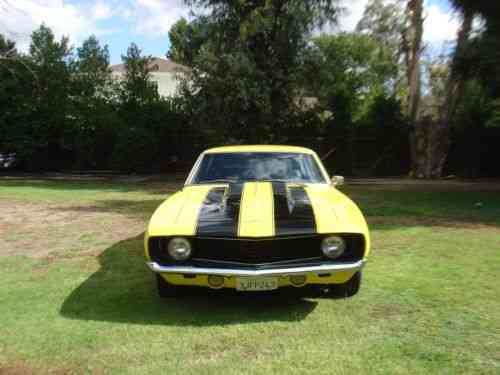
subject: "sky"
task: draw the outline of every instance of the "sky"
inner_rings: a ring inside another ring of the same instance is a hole
[[[121,62],[121,55],[125,54],[131,42],[137,43],[145,55],[164,57],[169,48],[168,31],[175,22],[182,17],[189,18],[191,11],[182,0],[0,0],[0,32],[15,40],[20,51],[27,51],[31,32],[43,23],[50,27],[58,38],[64,35],[69,37],[72,45],[76,47],[88,36],[94,34],[103,45],[107,44],[110,52],[112,65]],[[446,42],[454,41],[459,23],[458,18],[451,10],[448,0],[425,0],[425,10],[424,39],[430,50],[441,51]],[[342,0],[347,12],[341,16],[339,29],[343,31],[352,31],[361,17],[368,0]]]

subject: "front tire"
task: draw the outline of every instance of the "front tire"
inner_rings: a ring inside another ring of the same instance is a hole
[[[327,293],[330,297],[343,298],[352,297],[358,293],[361,285],[362,276],[362,272],[359,271],[354,274],[350,280],[345,283],[341,284],[337,284],[329,285],[329,289]]]
[[[181,295],[180,287],[172,284],[166,281],[161,275],[157,274],[156,273],[157,286],[158,294],[160,298],[172,298],[177,297]]]

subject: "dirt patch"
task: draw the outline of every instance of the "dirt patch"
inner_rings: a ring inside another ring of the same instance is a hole
[[[28,366],[21,362],[8,366],[0,366],[0,375],[19,375],[34,374],[34,371]]]
[[[135,218],[129,215],[112,211],[86,210],[84,204],[70,206],[60,204],[35,202],[14,202],[0,199],[0,256],[21,255],[38,258],[53,256],[93,256],[120,240],[136,235],[144,231],[146,223],[143,218]]]
[[[38,370],[34,370],[29,366],[22,362],[18,362],[14,364],[7,366],[0,366],[0,375],[27,375],[38,374],[41,372]],[[73,372],[69,370],[64,368],[58,368],[54,369],[50,369],[42,372],[44,373],[56,375],[67,375]]]
[[[414,314],[420,313],[420,309],[411,309],[411,307],[405,307],[400,305],[390,304],[376,304],[371,307],[370,313],[370,317],[374,319],[396,319],[403,316],[408,316]]]

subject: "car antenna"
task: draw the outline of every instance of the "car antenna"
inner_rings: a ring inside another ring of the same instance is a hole
[[[327,159],[332,154],[336,151],[336,148],[334,147],[332,148],[325,154],[321,157],[322,162],[323,161]]]

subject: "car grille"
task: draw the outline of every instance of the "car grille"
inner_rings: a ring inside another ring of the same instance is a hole
[[[187,263],[208,263],[214,265],[218,262],[229,262],[250,265],[254,265],[279,262],[326,260],[321,251],[321,242],[326,235],[279,237],[267,239],[227,238],[205,238],[195,237],[189,238],[193,247],[193,256]],[[363,235],[347,234],[342,234],[347,243],[347,251],[334,261],[338,262],[350,262],[362,259],[364,254],[364,239]],[[149,243],[149,250],[152,260],[162,265],[169,265],[177,262],[172,261],[166,253],[165,249],[168,238],[152,237]]]
[[[217,261],[239,262],[241,263],[254,264],[322,257],[320,248],[321,238],[317,236],[313,237],[273,239],[258,240],[238,239],[208,239],[198,238],[193,240],[193,247],[194,251],[193,258]]]

